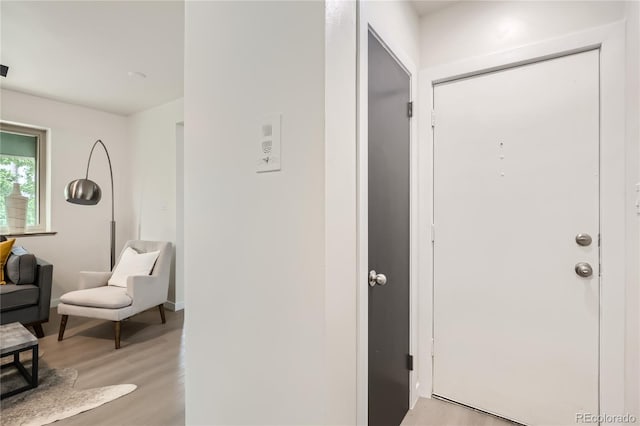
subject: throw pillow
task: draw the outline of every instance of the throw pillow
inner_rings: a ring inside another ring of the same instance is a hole
[[[116,266],[111,277],[108,281],[108,285],[123,287],[127,287],[127,277],[135,275],[149,275],[159,255],[159,251],[144,253],[138,253],[130,247],[127,247],[123,253],[118,264]]]
[[[22,247],[14,245],[6,262],[5,271],[6,279],[10,282],[17,285],[26,284],[34,284],[37,270],[37,261],[35,256]]]
[[[6,284],[4,273],[4,268],[7,260],[11,252],[11,247],[12,249],[14,242],[15,244],[15,239],[10,239],[0,243],[0,285]]]

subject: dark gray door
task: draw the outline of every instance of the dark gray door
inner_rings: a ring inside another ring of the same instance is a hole
[[[410,97],[410,76],[373,34],[369,33],[368,44],[368,232],[369,270],[382,274],[369,281],[369,370],[368,409],[370,425],[392,426],[400,424],[409,408],[409,273],[410,251],[409,229],[410,159],[410,126],[408,108]]]

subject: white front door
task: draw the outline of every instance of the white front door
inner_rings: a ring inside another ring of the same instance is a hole
[[[578,413],[598,414],[599,243],[599,50],[594,50],[439,84],[434,87],[435,126],[434,131],[434,394],[521,423],[533,425],[575,425]],[[577,273],[588,274],[589,265],[594,272],[585,278]]]

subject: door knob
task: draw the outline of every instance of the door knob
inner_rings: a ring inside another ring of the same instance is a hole
[[[589,234],[585,234],[579,233],[581,234],[576,235],[575,240],[578,245],[583,246],[589,246],[592,242],[592,238]]]
[[[586,278],[592,276],[593,272],[593,270],[590,264],[585,262],[580,262],[575,265],[575,270],[576,274],[582,277]]]
[[[386,284],[387,283],[387,279],[385,275],[383,274],[377,274],[375,270],[371,270],[369,273],[369,284],[372,288],[373,287],[377,284],[382,286]]]

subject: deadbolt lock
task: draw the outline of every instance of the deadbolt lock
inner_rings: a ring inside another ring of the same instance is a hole
[[[591,245],[592,241],[592,237],[588,234],[585,234],[581,233],[577,235],[576,234],[575,240],[578,245],[583,246],[587,246]]]

